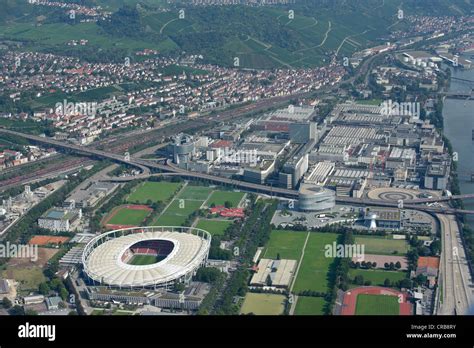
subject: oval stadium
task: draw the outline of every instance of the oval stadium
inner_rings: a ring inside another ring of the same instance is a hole
[[[82,255],[82,261],[84,272],[92,283],[122,288],[153,288],[166,287],[177,282],[187,282],[199,267],[207,261],[211,240],[211,236],[209,232],[200,229],[185,227],[158,226],[160,227],[137,227],[114,230],[100,235],[91,240],[86,246]]]

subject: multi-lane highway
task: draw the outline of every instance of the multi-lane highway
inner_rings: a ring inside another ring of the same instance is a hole
[[[183,177],[206,180],[220,184],[233,186],[261,193],[293,199],[298,199],[298,191],[241,181],[213,175],[188,171],[169,164],[156,163],[146,160],[132,157],[128,158],[118,154],[82,146],[66,143],[52,139],[13,131],[0,128],[0,132],[22,137],[41,143],[45,143],[58,148],[67,149],[85,155],[101,158],[107,158],[122,163],[133,165],[139,168],[143,174],[133,179],[146,178],[149,176],[149,169],[154,169],[165,172],[171,172],[179,174]],[[398,202],[384,201],[375,199],[347,197],[338,197],[337,202],[342,203],[353,204],[374,205],[392,207],[398,207]],[[405,204],[405,208],[421,210],[434,213],[455,214],[474,214],[474,211],[450,208],[430,207],[425,205]],[[458,198],[470,198],[470,195],[466,196],[462,195]]]
[[[460,231],[455,217],[441,214],[436,214],[437,217],[440,222],[443,249],[440,260],[439,281],[439,291],[438,302],[435,307],[438,315],[460,315],[467,314],[469,309],[474,303],[474,284],[469,269],[463,244],[461,240]]]

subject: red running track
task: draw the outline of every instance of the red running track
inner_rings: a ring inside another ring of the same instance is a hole
[[[386,295],[398,297],[402,298],[399,309],[400,315],[412,315],[412,306],[410,302],[408,302],[406,293],[403,293],[393,289],[382,287],[370,286],[365,287],[360,287],[349,290],[345,292],[341,311],[341,315],[355,315],[357,297],[359,294]]]

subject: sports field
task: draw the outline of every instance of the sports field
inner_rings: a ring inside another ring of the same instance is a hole
[[[400,306],[398,302],[398,298],[395,296],[386,295],[364,294],[359,294],[357,297],[355,315],[400,315],[399,310]]]
[[[326,303],[323,297],[318,297],[298,296],[295,310],[294,315],[322,315],[324,314],[323,310]]]
[[[376,270],[354,269],[351,268],[348,273],[349,278],[354,279],[357,275],[361,275],[364,281],[371,281],[371,285],[375,285],[384,286],[385,279],[389,279],[393,283],[406,278],[406,272],[398,271],[394,271]]]
[[[181,188],[182,184],[178,183],[166,182],[145,182],[135,188],[132,193],[128,196],[127,201],[131,203],[139,202],[141,204],[145,204],[149,200],[156,202],[160,201],[165,202],[169,200]]]
[[[290,231],[282,230],[273,230],[270,235],[270,239],[262,255],[263,259],[264,258],[276,259],[278,254],[279,254],[281,258],[299,260],[301,256],[302,251],[307,234],[307,232]]]
[[[356,236],[355,239],[356,244],[360,244],[365,246],[365,253],[369,254],[398,255],[405,255],[408,250],[408,246],[406,240],[396,240],[389,237],[384,237],[374,236],[370,237],[360,236]]]
[[[233,224],[233,222],[229,220],[214,220],[200,219],[195,227],[208,231],[212,236],[217,235],[224,235],[225,232],[228,227]]]
[[[296,292],[308,290],[324,292],[328,290],[328,274],[330,266],[335,259],[325,257],[325,245],[331,244],[336,240],[338,235],[333,233],[321,233],[311,232],[304,252],[304,256],[299,270],[293,290]]]
[[[157,256],[153,255],[134,255],[130,261],[129,264],[134,265],[147,265],[156,263],[163,259]]]
[[[261,257],[275,259],[279,253],[280,258],[297,260],[301,264],[298,273],[293,290],[296,292],[307,290],[318,291],[324,292],[328,290],[328,274],[330,266],[334,259],[325,257],[324,249],[326,244],[332,244],[337,238],[337,234],[331,233],[324,233],[310,232],[306,246],[304,247],[306,238],[309,232],[288,231],[282,230],[273,230],[270,235],[270,239]],[[302,260],[300,260],[303,252],[304,248],[304,255]]]
[[[182,199],[199,200],[203,201],[207,199],[212,190],[211,188],[204,186],[192,186],[188,185],[179,193],[178,198]]]
[[[244,302],[241,309],[241,314],[247,314],[252,313],[256,315],[278,315],[282,314],[284,310],[285,296],[281,295],[273,294],[247,293],[245,297]]]
[[[189,215],[198,210],[204,201],[189,200],[179,199],[174,199],[167,208],[152,224],[158,226],[179,226],[183,225],[186,221]]]
[[[241,192],[225,191],[214,191],[209,198],[209,199],[206,204],[209,206],[213,204],[217,206],[222,205],[224,205],[226,201],[230,202],[232,206],[233,207],[237,207],[239,203],[244,195],[245,194]]]
[[[150,214],[150,210],[142,209],[128,208],[126,206],[118,208],[112,211],[106,219],[106,225],[117,225],[136,226],[140,226],[144,219]]]

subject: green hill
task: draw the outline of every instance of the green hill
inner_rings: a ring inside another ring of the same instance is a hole
[[[207,62],[228,66],[232,66],[238,57],[241,67],[262,68],[293,67],[308,67],[322,65],[335,53],[340,57],[348,56],[354,52],[380,43],[386,40],[391,31],[407,29],[407,23],[397,18],[397,9],[403,9],[405,15],[458,15],[471,13],[472,7],[470,0],[434,0],[421,2],[417,0],[297,0],[295,4],[284,6],[251,7],[247,6],[209,6],[203,7],[189,6],[179,1],[170,4],[163,0],[68,0],[88,5],[100,5],[114,12],[109,20],[93,23],[82,23],[68,19],[63,9],[28,5],[25,0],[4,0],[6,4],[0,15],[0,39],[23,41],[26,47],[59,53],[75,54],[91,60],[114,57],[118,59],[133,55],[134,51],[146,48],[156,49],[165,54],[185,51],[191,54],[202,54]],[[73,39],[89,39],[88,46],[71,48],[64,44]]]

